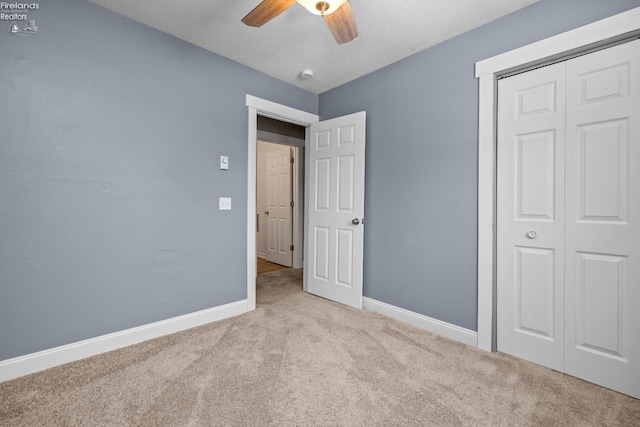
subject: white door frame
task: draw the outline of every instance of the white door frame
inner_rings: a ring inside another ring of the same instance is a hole
[[[496,169],[497,129],[496,125],[497,97],[497,78],[514,70],[528,68],[573,56],[580,52],[598,48],[640,33],[640,7],[639,7],[529,45],[483,60],[476,63],[476,78],[479,78],[479,126],[478,149],[478,321],[478,347],[488,351],[494,351],[496,346],[495,330],[496,310],[496,241],[495,237],[496,219],[495,214],[496,200]]]
[[[257,274],[256,259],[256,175],[257,141],[257,116],[259,115],[306,127],[305,136],[305,149],[308,143],[308,125],[319,121],[319,116],[246,94],[246,105],[248,109],[248,153],[247,176],[247,311],[255,310],[256,304],[256,278]],[[298,223],[303,219],[294,213],[294,232],[303,228]],[[299,203],[300,208],[304,205]]]

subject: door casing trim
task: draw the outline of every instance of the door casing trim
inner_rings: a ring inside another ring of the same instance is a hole
[[[257,132],[257,116],[260,115],[306,127],[305,138],[305,152],[309,139],[308,126],[319,121],[319,116],[247,94],[245,104],[248,108],[247,194],[247,311],[255,310],[256,304],[256,278],[257,274],[256,259],[256,190]],[[301,229],[294,223],[294,230]]]
[[[495,209],[497,201],[496,186],[497,118],[497,80],[500,76],[518,69],[524,69],[574,56],[579,52],[614,43],[625,37],[635,37],[640,31],[640,7],[630,10],[520,48],[480,61],[475,64],[476,76],[479,80],[478,178],[478,245],[477,249],[478,281],[478,304],[477,347],[487,351],[496,351],[496,339],[496,222]]]

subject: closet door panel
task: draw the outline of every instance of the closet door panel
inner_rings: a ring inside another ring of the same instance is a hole
[[[565,319],[566,329],[565,372],[636,397],[640,396],[640,252],[640,41],[634,41],[567,61],[566,146],[566,268]]]

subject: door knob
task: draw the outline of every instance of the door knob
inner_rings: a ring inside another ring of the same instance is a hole
[[[358,218],[354,218],[352,221],[353,226],[354,225],[358,225],[360,224],[360,220]]]
[[[264,211],[264,214],[269,215],[269,211],[267,210],[268,211]]]
[[[537,233],[534,231],[530,231],[526,233],[526,237],[529,239],[535,239],[537,237]]]

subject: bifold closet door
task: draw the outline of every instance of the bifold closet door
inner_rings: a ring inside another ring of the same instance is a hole
[[[497,338],[498,350],[561,371],[564,365],[564,200],[565,64],[557,64],[499,81],[499,113],[497,191],[498,245],[497,249],[498,305],[498,321]]]
[[[498,86],[497,264],[498,350],[505,352],[640,398],[640,168],[640,41],[633,41],[501,80]]]
[[[640,398],[640,108],[640,41],[634,41],[567,61],[566,201],[565,256],[566,273],[565,288],[565,372]]]

